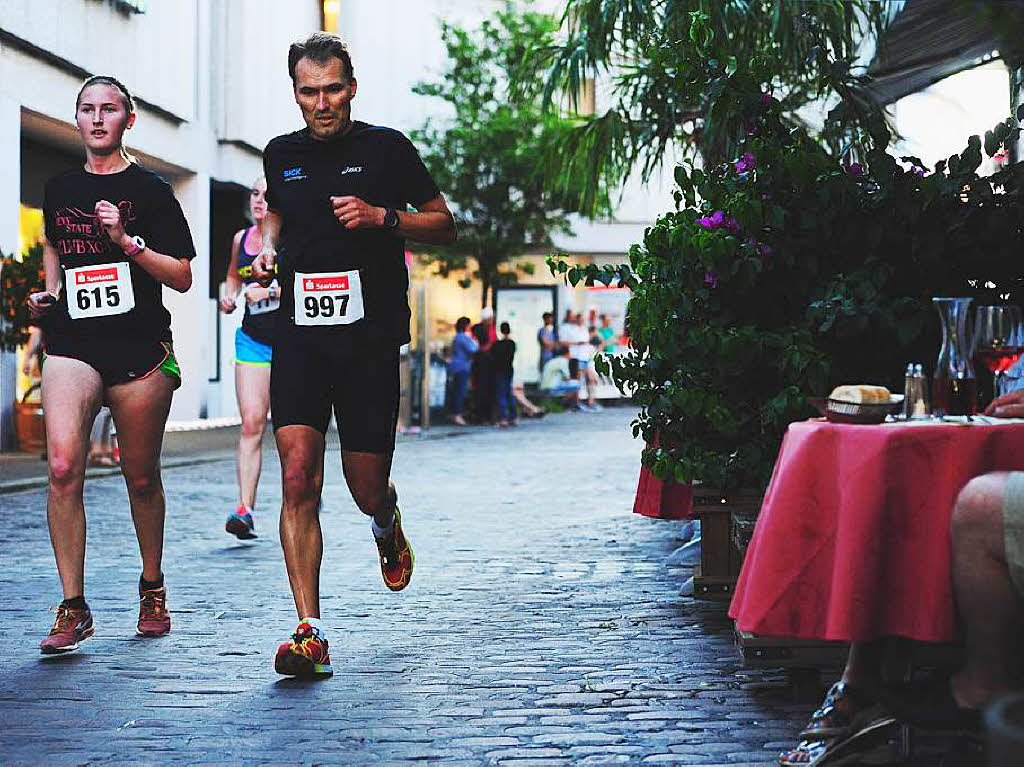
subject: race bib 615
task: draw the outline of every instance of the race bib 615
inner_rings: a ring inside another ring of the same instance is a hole
[[[65,288],[67,292],[69,316],[74,320],[123,314],[131,311],[135,306],[133,286],[129,264],[124,262],[106,264],[68,269],[65,273]]]

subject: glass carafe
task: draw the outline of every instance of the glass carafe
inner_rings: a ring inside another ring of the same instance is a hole
[[[977,404],[977,385],[972,363],[967,330],[968,308],[972,300],[968,297],[934,297],[933,301],[942,322],[942,342],[933,377],[932,399],[934,413],[939,416],[950,415],[975,415]]]

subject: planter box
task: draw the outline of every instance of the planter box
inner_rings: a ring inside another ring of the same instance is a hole
[[[741,551],[734,542],[734,537],[740,534],[739,528],[734,530],[734,518],[742,522],[738,527],[743,527],[749,522],[750,529],[759,512],[764,493],[751,490],[723,491],[694,484],[693,491],[693,514],[701,520],[701,562],[694,570],[694,597],[706,599],[731,599],[743,559],[745,548]]]

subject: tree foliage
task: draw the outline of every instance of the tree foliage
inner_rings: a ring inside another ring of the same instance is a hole
[[[629,354],[600,363],[642,408],[633,430],[650,444],[642,460],[660,476],[730,487],[765,487],[787,424],[814,414],[806,397],[826,395],[833,385],[868,380],[898,389],[907,361],[933,364],[940,340],[939,323],[930,298],[937,295],[974,295],[979,302],[1019,301],[1023,296],[1018,251],[1024,228],[1024,162],[1011,165],[986,178],[977,174],[984,158],[1021,134],[1012,117],[981,136],[971,136],[965,149],[927,171],[916,157],[895,158],[887,153],[888,135],[883,123],[867,126],[879,143],[868,150],[865,163],[840,163],[804,130],[787,124],[783,105],[762,89],[763,76],[730,81],[747,127],[735,160],[699,167],[687,162],[676,168],[676,208],[659,218],[621,267],[574,266],[551,258],[552,268],[574,282],[621,280],[634,290],[628,309]]]
[[[27,249],[21,259],[0,254],[0,348],[11,352],[28,340],[28,329],[31,324],[26,301],[30,294],[44,289],[44,274],[42,260],[43,247],[41,243],[36,243]]]
[[[415,93],[440,99],[450,106],[451,120],[431,120],[412,134],[434,179],[453,206],[459,226],[459,238],[453,247],[431,249],[430,256],[442,276],[467,267],[470,257],[478,264],[474,276],[483,283],[481,302],[486,305],[491,288],[514,283],[518,277],[508,260],[525,252],[550,249],[552,234],[571,234],[567,213],[577,204],[570,184],[556,190],[544,181],[542,149],[570,129],[571,122],[543,110],[539,96],[512,104],[508,101],[508,76],[531,50],[552,45],[558,21],[548,15],[522,11],[510,4],[472,31],[442,22],[441,32],[448,56],[447,68],[438,80],[416,84]]]
[[[610,83],[610,106],[561,135],[547,149],[551,183],[592,189],[583,199],[583,207],[592,209],[600,201],[595,179],[615,188],[637,166],[647,178],[674,145],[716,161],[732,156],[743,134],[743,105],[730,95],[729,79],[756,71],[773,73],[769,82],[787,121],[793,123],[801,107],[844,91],[843,108],[833,113],[823,137],[835,154],[864,144],[864,118],[877,116],[877,106],[865,89],[864,75],[854,66],[862,40],[881,31],[889,17],[893,4],[862,0],[818,0],[811,2],[771,0],[568,0],[564,20],[565,38],[555,45],[537,46],[519,69],[518,93],[532,101],[539,72],[543,75],[543,103],[556,110],[564,93],[579,94],[587,77]]]

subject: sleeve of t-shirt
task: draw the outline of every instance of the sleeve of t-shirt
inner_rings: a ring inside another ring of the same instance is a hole
[[[174,195],[170,185],[162,181],[149,214],[147,246],[157,252],[177,258],[185,258],[191,260],[197,257],[189,226],[179,203]]]
[[[440,191],[411,141],[403,135],[398,134],[397,145],[395,149],[394,172],[394,178],[398,179],[399,187],[399,195],[402,200],[415,206],[420,205],[437,197]]]
[[[266,146],[263,155],[264,176],[267,186],[265,194],[265,199],[269,208],[277,210],[278,196],[278,174],[273,172],[275,150],[273,141]]]
[[[51,245],[55,242],[57,238],[54,213],[52,205],[51,192],[51,181],[47,181],[44,187],[43,200],[44,228],[44,232],[47,240]]]

